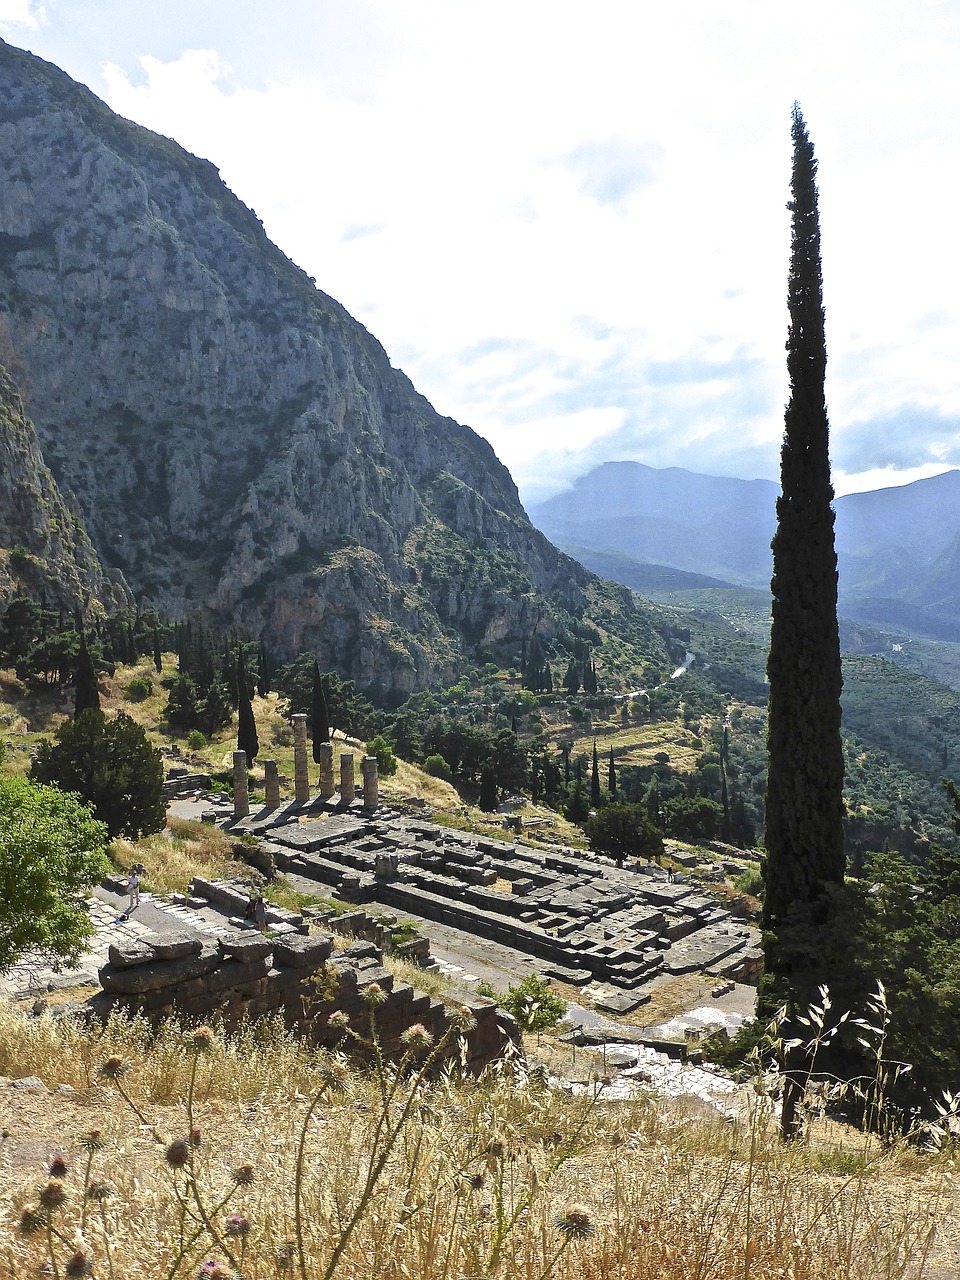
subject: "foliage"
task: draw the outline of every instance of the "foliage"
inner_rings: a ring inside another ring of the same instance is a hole
[[[123,834],[138,836],[163,829],[165,819],[165,803],[162,796],[163,766],[160,751],[150,745],[144,730],[122,711],[110,720],[100,711],[86,710],[73,720],[64,721],[55,734],[56,744],[45,738],[40,740],[29,775],[34,782],[57,784],[63,791],[77,792],[93,809],[97,819],[104,823],[111,837]]]
[[[366,746],[368,754],[375,756],[378,762],[378,774],[382,777],[389,777],[397,772],[397,760],[390,742],[381,735],[376,735],[367,742]]]
[[[662,855],[664,847],[661,832],[651,824],[644,804],[630,804],[615,802],[606,805],[582,824],[592,850],[609,855],[620,865],[629,856],[656,857]]]
[[[716,801],[700,796],[681,795],[668,798],[662,805],[663,826],[667,834],[682,840],[715,839],[719,834],[723,817],[723,806]]]
[[[320,745],[329,741],[329,717],[322,675],[318,663],[314,661],[312,672],[312,682],[310,728],[312,736],[312,757],[315,764],[320,764]]]
[[[567,1003],[552,991],[548,980],[530,973],[515,985],[509,985],[505,994],[496,997],[501,1006],[513,1016],[523,1031],[540,1032],[553,1029],[567,1013]],[[482,992],[478,986],[480,994],[492,995],[491,989],[485,987]]]
[[[434,754],[426,757],[423,763],[424,771],[429,775],[444,780],[448,782],[452,781],[453,774],[450,766],[443,756],[438,754]]]
[[[379,726],[380,717],[368,699],[357,691],[353,681],[344,681],[334,672],[322,673],[322,683],[326,701],[329,726],[364,740],[375,733]],[[312,654],[303,653],[293,662],[281,667],[274,677],[274,686],[286,701],[284,714],[288,717],[298,713],[306,714],[308,731],[313,734],[313,717],[314,667],[316,661]]]
[[[133,702],[141,702],[147,699],[153,691],[153,685],[149,677],[141,676],[137,676],[128,681],[125,691],[128,698]]]
[[[259,752],[259,745],[256,722],[252,706],[251,691],[242,649],[238,652],[236,671],[236,679],[238,695],[238,726],[237,749],[246,753],[247,767],[251,767]]]
[[[50,786],[34,785],[22,778],[0,776],[0,973],[29,951],[57,964],[75,965],[92,930],[85,900],[88,893],[110,870],[103,853],[107,830],[77,798]]]

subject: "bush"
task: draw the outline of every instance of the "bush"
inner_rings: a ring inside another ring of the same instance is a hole
[[[139,676],[131,679],[126,686],[126,694],[129,700],[136,703],[143,701],[151,695],[153,691],[153,683],[149,677]]]
[[[397,772],[397,761],[391,744],[380,734],[367,741],[367,754],[377,757],[378,765],[378,773],[380,777],[389,777]]]
[[[192,750],[201,750],[207,746],[207,740],[203,733],[195,729],[188,734],[186,741],[188,747]]]
[[[516,1020],[523,1031],[538,1032],[551,1029],[566,1015],[567,1003],[551,991],[549,981],[532,974],[523,978],[516,986],[510,985],[505,995],[499,998],[499,1002]]]
[[[764,886],[763,878],[759,871],[754,869],[747,869],[734,878],[734,886],[740,892],[758,898],[762,897]]]
[[[444,757],[438,754],[427,756],[423,766],[425,772],[430,776],[438,778],[448,782],[452,782],[452,769]]]
[[[650,821],[645,804],[634,804],[611,803],[606,805],[584,823],[584,831],[592,849],[612,857],[619,865],[629,856],[659,857],[663,852],[663,842],[661,833]]]

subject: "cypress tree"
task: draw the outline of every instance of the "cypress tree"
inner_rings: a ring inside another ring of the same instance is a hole
[[[153,661],[156,674],[162,673],[162,657],[159,630],[155,624],[152,633],[152,639]]]
[[[242,647],[238,651],[236,667],[236,684],[238,696],[238,730],[237,747],[246,753],[247,767],[251,767],[258,753],[259,747],[256,724],[252,706],[250,691]]]
[[[258,693],[261,698],[267,697],[271,689],[271,676],[265,643],[261,641],[259,649],[258,674],[257,685]]]
[[[787,349],[790,388],[781,458],[781,495],[777,503],[778,524],[773,543],[771,643],[767,668],[769,687],[764,930],[765,973],[757,1004],[763,1013],[787,1004],[787,1037],[798,1033],[791,1019],[814,1000],[823,977],[820,940],[828,917],[829,887],[844,881],[842,814],[843,763],[840,733],[841,672],[837,616],[837,576],[824,383],[826,359],[815,158],[803,117],[796,103],[793,112],[792,226],[788,300],[790,321]],[[802,1086],[796,1063],[788,1052],[781,1130],[786,1138],[798,1133],[796,1108]]]
[[[608,791],[612,799],[616,796],[616,777],[613,748],[611,747],[609,752],[608,769]]]
[[[75,674],[75,700],[74,717],[78,717],[84,710],[94,710],[99,712],[101,708],[97,674],[88,650],[84,628],[80,624],[78,628],[80,635],[80,642]]]
[[[319,745],[329,741],[329,719],[323,680],[318,663],[315,659],[313,666],[312,681],[312,756],[314,763],[319,764],[320,760]]]
[[[595,808],[599,807],[601,803],[601,792],[599,772],[598,754],[596,740],[594,740],[593,749],[591,780],[591,805]]]

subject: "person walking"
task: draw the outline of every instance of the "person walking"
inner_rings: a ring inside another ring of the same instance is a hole
[[[254,920],[257,928],[262,934],[266,932],[267,924],[267,916],[265,899],[261,893],[257,898],[254,905]]]
[[[139,878],[139,868],[135,866],[130,870],[127,881],[128,903],[128,913],[140,905]]]

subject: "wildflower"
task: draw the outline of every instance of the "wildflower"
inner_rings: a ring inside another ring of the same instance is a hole
[[[460,1004],[445,1006],[444,1013],[451,1026],[462,1032],[472,1031],[476,1026],[476,1019],[471,1011],[467,1006]]]
[[[234,1170],[232,1176],[234,1183],[238,1186],[246,1187],[251,1185],[254,1180],[254,1169],[249,1163],[245,1163]]]
[[[54,1210],[60,1208],[66,1202],[67,1196],[65,1189],[61,1180],[57,1178],[51,1178],[46,1185],[38,1192],[38,1198],[42,1207],[46,1210]]]
[[[417,1023],[407,1028],[401,1035],[401,1042],[410,1049],[416,1051],[422,1051],[430,1047],[435,1039],[422,1023]]]
[[[65,1276],[71,1278],[80,1278],[93,1275],[94,1263],[92,1252],[85,1246],[79,1246],[65,1264]]]
[[[61,1179],[69,1172],[69,1166],[65,1157],[62,1153],[58,1153],[51,1161],[48,1171],[51,1177]]]
[[[350,1076],[349,1064],[340,1056],[330,1056],[322,1062],[322,1086],[332,1090],[342,1090],[348,1083]]]
[[[105,1080],[116,1081],[123,1077],[130,1070],[130,1063],[119,1055],[112,1055],[97,1067],[97,1074]]]
[[[295,1246],[293,1242],[287,1241],[275,1251],[274,1260],[277,1269],[281,1271],[292,1269],[295,1257]]]
[[[190,1162],[190,1147],[185,1138],[173,1140],[166,1148],[164,1154],[165,1161],[172,1169],[181,1169]]]
[[[107,1141],[100,1130],[93,1129],[81,1135],[78,1139],[80,1146],[91,1154],[97,1153],[103,1150],[107,1145]]]
[[[193,1126],[190,1132],[189,1140],[191,1145],[195,1148],[199,1147],[201,1144],[201,1130],[199,1126]]]
[[[556,1229],[570,1239],[585,1239],[594,1233],[595,1228],[589,1210],[581,1204],[571,1203],[555,1221]]]
[[[387,998],[387,994],[379,983],[372,982],[361,992],[361,998],[369,1007],[374,1008],[386,1002]]]
[[[31,1235],[45,1227],[47,1222],[47,1217],[43,1209],[39,1206],[27,1206],[22,1209],[18,1228],[21,1234],[25,1236]]]
[[[233,1280],[234,1272],[227,1264],[215,1259],[209,1259],[200,1265],[197,1272],[198,1280]]]
[[[227,1237],[240,1238],[245,1237],[249,1233],[251,1225],[248,1219],[238,1212],[234,1212],[227,1217],[225,1221],[225,1233]]]
[[[187,1037],[187,1049],[200,1055],[208,1053],[213,1049],[215,1039],[214,1034],[209,1026],[203,1025],[194,1029]]]
[[[480,1191],[484,1187],[485,1183],[485,1175],[477,1173],[471,1176],[468,1180],[468,1184],[472,1190]]]
[[[95,1201],[102,1201],[108,1198],[113,1192],[113,1186],[105,1179],[100,1177],[94,1176],[88,1182],[85,1194],[88,1199]]]
[[[333,1029],[339,1031],[348,1031],[350,1024],[349,1016],[342,1010],[337,1010],[328,1017],[328,1026]]]

